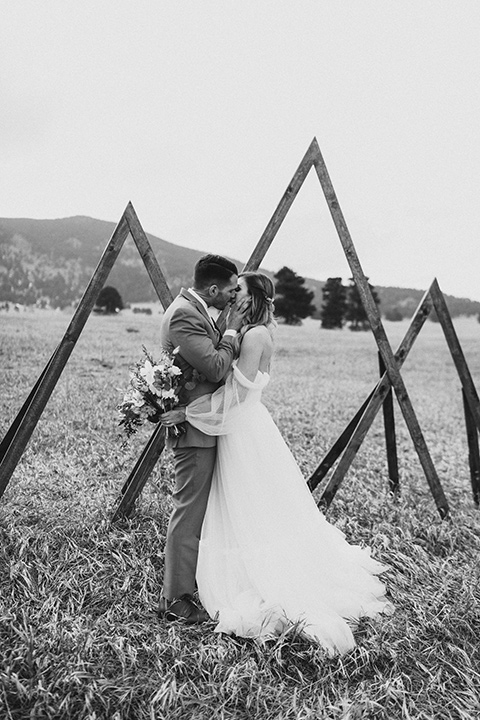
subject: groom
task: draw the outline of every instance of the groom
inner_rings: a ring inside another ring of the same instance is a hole
[[[161,345],[169,352],[178,347],[177,363],[182,371],[183,387],[179,402],[185,405],[200,396],[214,391],[221,384],[233,361],[234,341],[247,309],[233,306],[238,288],[238,271],[233,263],[219,255],[205,255],[195,265],[193,288],[183,289],[165,312],[161,326]],[[195,603],[193,596],[200,534],[208,498],[216,456],[216,437],[206,435],[187,423],[186,433],[168,442],[174,451],[175,485],[173,496],[173,510],[167,530],[165,553],[164,581],[158,614],[168,620],[182,620],[188,623],[200,623],[209,619],[207,613]],[[222,334],[209,313],[209,308],[222,310],[228,305],[232,305],[225,332]]]

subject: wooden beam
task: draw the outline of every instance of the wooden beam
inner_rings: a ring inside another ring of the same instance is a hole
[[[129,231],[128,225],[124,214],[117,225],[84,293],[62,340],[50,360],[36,385],[36,389],[30,401],[26,412],[20,411],[21,419],[17,424],[17,428],[14,436],[5,452],[0,465],[0,497],[2,496],[51,395],[89,316],[97,298],[120,251]]]
[[[52,362],[58,351],[58,345],[31,391],[1,442],[0,445],[0,463],[5,455],[7,450],[14,438],[25,416],[28,412],[34,398],[42,382],[44,377],[52,363]]]
[[[314,138],[306,153],[281,199],[276,209],[244,268],[245,271],[253,271],[257,270],[277,233],[298,192],[313,164],[313,157],[316,147],[316,141]]]
[[[462,349],[459,341],[443,294],[439,286],[437,279],[432,282],[431,291],[432,300],[448,346],[464,391],[466,399],[469,405],[471,414],[478,430],[480,431],[480,401]]]
[[[464,389],[462,387],[462,394],[467,434],[467,439],[469,454],[468,456],[473,497],[474,501],[477,506],[480,504],[480,457],[478,433]]]
[[[402,412],[438,510],[442,518],[446,517],[449,513],[448,503],[444,493],[402,377],[399,371],[390,345],[381,321],[380,315],[359,260],[321,153],[317,143],[314,149],[314,165],[331,214],[357,287],[391,383],[394,388]]]
[[[376,387],[372,398],[346,448],[344,453],[320,499],[319,506],[325,507],[329,506],[354,459],[383,402],[384,398],[391,386],[389,376],[385,373]],[[395,358],[399,368],[401,368],[430,313],[433,306],[429,290],[424,295],[414,315],[407,331],[395,354]]]
[[[303,184],[313,164],[313,154],[315,150],[315,138],[309,147],[286,189],[277,207],[268,223],[257,244],[243,268],[244,272],[257,270],[264,258],[287,214],[299,190]],[[226,321],[226,317],[228,313],[228,308],[225,308],[220,315],[217,323],[220,325]]]
[[[347,427],[342,433],[312,475],[307,484],[309,488],[313,491],[344,450],[348,451],[342,459],[341,471],[337,473],[336,482],[329,486],[329,492],[330,502],[349,468],[375,417],[383,402],[383,399],[391,385],[386,372],[361,406]],[[429,290],[426,290],[413,316],[406,334],[395,354],[395,357],[401,368],[433,307]],[[321,468],[325,468],[324,473]]]
[[[396,441],[395,424],[393,401],[393,395],[391,386],[385,397],[382,405],[383,409],[387,461],[390,489],[392,493],[397,493],[399,489],[399,482],[398,461]],[[381,378],[385,373],[385,366],[381,354],[378,355],[379,363],[379,370]]]
[[[163,306],[164,310],[169,306],[173,299],[173,297],[164,275],[156,258],[146,235],[141,225],[134,209],[130,202],[125,211],[126,220],[127,220],[130,232],[145,266],[158,297]]]
[[[138,460],[131,473],[124,484],[121,495],[111,521],[113,523],[130,516],[133,512],[135,503],[146,483],[165,446],[165,431],[162,425],[158,424]]]
[[[364,412],[371,400],[375,391],[375,388],[367,398],[344,430],[312,474],[307,482],[309,489],[313,492],[317,487],[340,456],[345,449],[355,430]]]
[[[112,517],[112,523],[122,518],[129,517],[133,512],[136,501],[141,493],[156,463],[160,457],[165,445],[165,438],[161,426],[157,426],[123,486],[119,501]],[[130,232],[140,254],[164,311],[174,299],[163,273],[132,205],[129,203],[125,212]]]

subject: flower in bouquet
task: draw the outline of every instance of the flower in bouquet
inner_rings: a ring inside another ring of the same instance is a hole
[[[178,347],[170,353],[162,351],[160,358],[156,360],[143,346],[144,358],[133,366],[130,372],[129,384],[122,403],[118,407],[120,415],[120,424],[128,437],[134,434],[147,420],[151,422],[158,422],[160,414],[172,409],[178,404],[181,387],[181,379],[182,371],[175,363],[175,359],[180,347]],[[166,428],[167,433],[174,436],[180,435],[186,430],[182,424]]]

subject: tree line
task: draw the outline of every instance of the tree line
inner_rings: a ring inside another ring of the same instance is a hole
[[[342,278],[336,277],[327,279],[322,291],[323,295],[323,301],[320,313],[322,328],[329,329],[342,328],[347,322],[350,329],[354,331],[363,330],[368,330],[370,326],[367,314],[363,305],[358,288],[353,279],[350,278],[348,287],[343,285]],[[375,304],[380,305],[378,295],[374,287],[368,283]]]
[[[320,311],[321,327],[327,329],[341,328],[348,323],[349,329],[356,331],[369,329],[369,322],[357,287],[352,277],[348,286],[343,286],[342,277],[328,278],[322,290],[323,300]],[[314,292],[304,287],[305,279],[289,268],[285,266],[274,275],[276,292],[275,307],[275,314],[279,317],[283,318],[286,324],[299,324],[301,320],[312,315],[316,312],[316,308],[313,304]],[[374,287],[369,283],[373,298],[377,305],[380,301]]]

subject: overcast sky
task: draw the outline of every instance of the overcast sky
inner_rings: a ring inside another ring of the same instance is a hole
[[[1,7],[0,80],[0,217],[54,218],[83,215],[117,222],[130,199],[145,230],[173,243],[247,260],[314,136],[319,144],[364,270],[373,284],[426,289],[436,275],[444,292],[480,300],[480,1],[474,0],[54,0],[3,0]],[[286,264],[301,274],[322,279],[351,275],[313,169],[263,263],[274,271]]]

